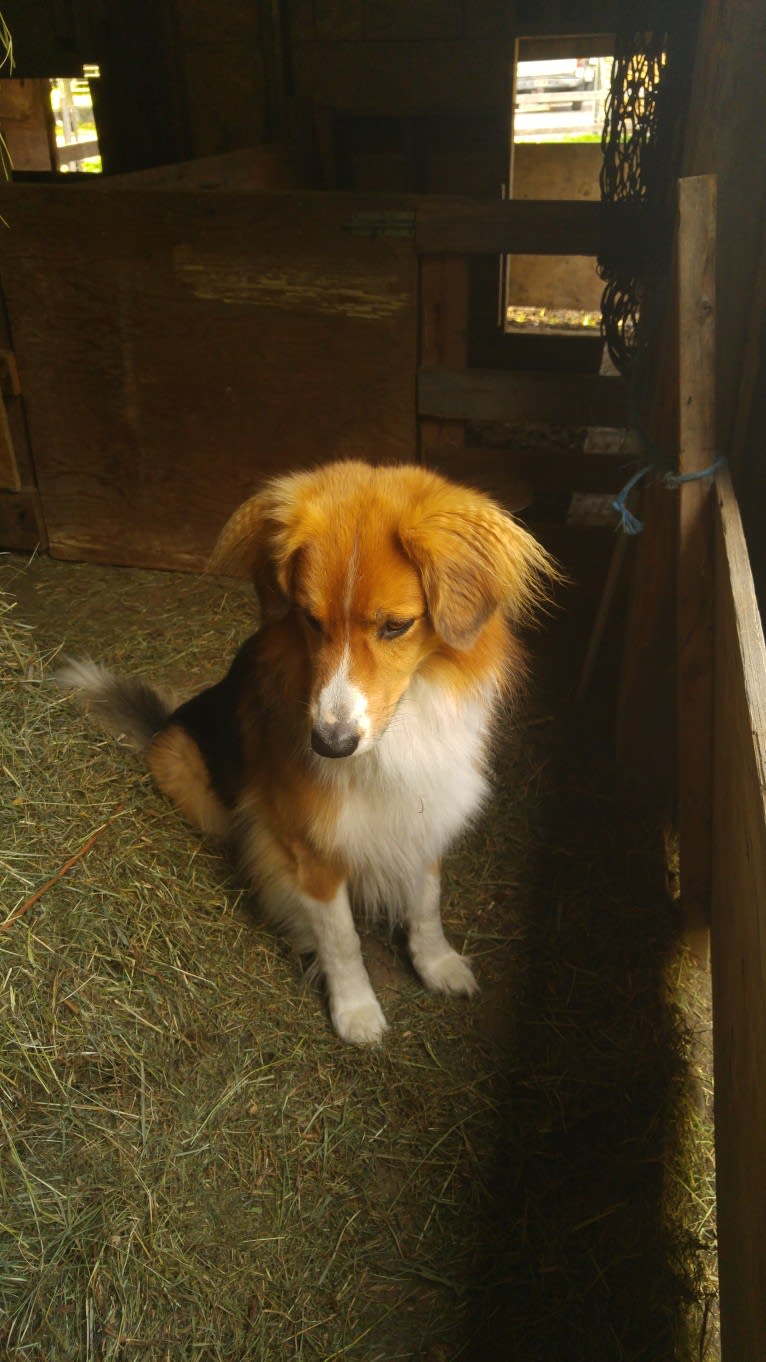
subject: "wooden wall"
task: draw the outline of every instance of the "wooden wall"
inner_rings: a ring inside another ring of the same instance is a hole
[[[766,1357],[766,650],[738,507],[728,476],[719,478],[715,509],[715,672],[712,953],[715,1067],[716,1150],[722,1349],[725,1362],[745,1362]]]
[[[713,747],[711,941],[714,1006],[715,1084],[722,1354],[726,1362],[766,1357],[766,1158],[764,1154],[766,1045],[766,809],[763,802],[766,785],[766,655],[748,556],[752,561],[762,612],[766,601],[766,454],[763,437],[766,401],[766,144],[762,135],[762,73],[766,57],[766,25],[758,0],[704,0],[695,58],[693,82],[680,169],[685,176],[715,174],[718,185],[715,398],[717,414],[714,448],[730,459],[742,517],[728,481],[720,481],[714,513],[715,567],[712,725],[699,725],[699,750]],[[668,692],[672,627],[665,631],[677,549],[674,520],[678,492],[657,488],[646,497],[642,517],[647,525],[638,547],[628,651],[621,698],[623,725],[632,742],[621,750],[622,764],[656,803],[659,772],[665,771],[669,741],[658,742],[657,711]],[[659,441],[669,452],[678,448],[677,378],[672,347],[660,335],[654,349],[660,359],[653,414]],[[674,336],[671,306],[663,332]]]
[[[762,533],[766,509],[766,455],[763,438],[766,404],[766,139],[763,134],[763,72],[766,66],[766,23],[761,0],[704,0],[684,157],[684,174],[714,173],[718,179],[718,333],[717,366],[718,445],[731,460],[762,611],[766,610],[766,536]]]
[[[525,199],[590,200],[600,200],[599,174],[602,161],[600,144],[522,143],[514,147],[513,197]],[[596,259],[569,255],[546,257],[527,255],[517,255],[509,259],[507,267],[507,295],[510,305],[599,311],[604,286],[596,271]]]
[[[395,156],[404,154],[409,180],[398,178],[392,188],[450,192],[497,192],[507,172],[507,129],[512,45],[508,6],[501,0],[228,0],[43,0],[32,7],[24,0],[8,0],[3,10],[15,38],[18,77],[80,75],[83,62],[99,63],[102,73],[94,99],[106,172],[120,173],[275,141],[299,142],[307,162],[307,184],[335,188],[331,144],[337,135],[343,155],[371,155],[383,172],[379,126],[349,126],[349,120],[385,120]],[[370,180],[370,164],[359,167],[357,186],[384,189],[392,184]]]
[[[415,450],[415,377],[417,362],[417,263],[412,241],[366,226],[365,214],[406,209],[407,203],[333,194],[267,194],[188,188],[182,182],[174,190],[97,186],[13,186],[0,192],[0,210],[10,224],[0,240],[0,269],[51,549],[56,556],[152,566],[200,567],[225,517],[265,474],[337,455],[358,453],[377,461],[413,458]]]
[[[13,166],[39,171],[51,171],[55,165],[55,133],[49,83],[41,79],[21,79],[9,78],[0,82],[0,128]]]
[[[715,588],[713,849],[711,950],[714,1008],[716,1148],[722,1355],[727,1362],[766,1356],[766,952],[766,691],[766,656],[759,612],[766,610],[766,450],[763,439],[766,381],[766,144],[762,131],[762,75],[766,58],[766,24],[759,0],[704,0],[684,155],[686,174],[715,173],[718,182],[717,317],[716,378],[717,448],[729,458],[743,520],[727,479],[720,479],[715,510]]]

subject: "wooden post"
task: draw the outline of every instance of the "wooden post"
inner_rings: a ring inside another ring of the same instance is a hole
[[[679,483],[678,510],[677,656],[679,845],[681,892],[688,944],[700,958],[708,959],[711,881],[713,657],[712,640],[712,561],[711,476]],[[715,281],[716,177],[701,176],[679,180],[678,273],[679,475],[699,474],[715,462]]]

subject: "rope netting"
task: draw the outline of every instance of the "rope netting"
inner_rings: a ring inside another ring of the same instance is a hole
[[[664,295],[672,237],[674,180],[678,172],[680,144],[692,61],[694,4],[650,2],[623,6],[623,24],[616,35],[611,84],[605,107],[600,181],[604,218],[599,270],[605,285],[602,301],[602,330],[611,359],[621,374],[631,376],[639,348],[646,340],[648,307]]]
[[[665,318],[675,209],[675,183],[680,168],[682,139],[693,58],[697,5],[683,0],[649,0],[642,4],[624,5],[622,25],[616,35],[610,90],[605,105],[600,182],[603,213],[602,238],[597,267],[605,285],[602,297],[602,333],[612,362],[629,383],[629,421],[640,437],[647,465],[631,478],[614,504],[625,532],[636,533],[643,527],[626,502],[635,485],[650,472],[673,479],[676,455],[660,448],[647,432],[645,414],[656,335]]]

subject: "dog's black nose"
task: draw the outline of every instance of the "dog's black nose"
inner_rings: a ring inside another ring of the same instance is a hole
[[[324,757],[334,758],[347,757],[355,751],[359,742],[359,734],[356,728],[350,724],[341,722],[329,724],[318,722],[311,732],[311,744],[315,753]]]

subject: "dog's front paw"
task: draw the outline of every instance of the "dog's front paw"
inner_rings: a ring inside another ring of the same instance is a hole
[[[369,999],[341,1002],[336,1002],[331,1008],[331,1015],[335,1031],[346,1042],[358,1045],[379,1045],[388,1024],[376,998],[372,994]]]
[[[454,995],[470,996],[478,992],[478,985],[469,963],[449,947],[446,952],[429,959],[419,958],[414,961],[417,970],[424,984],[431,990]]]

